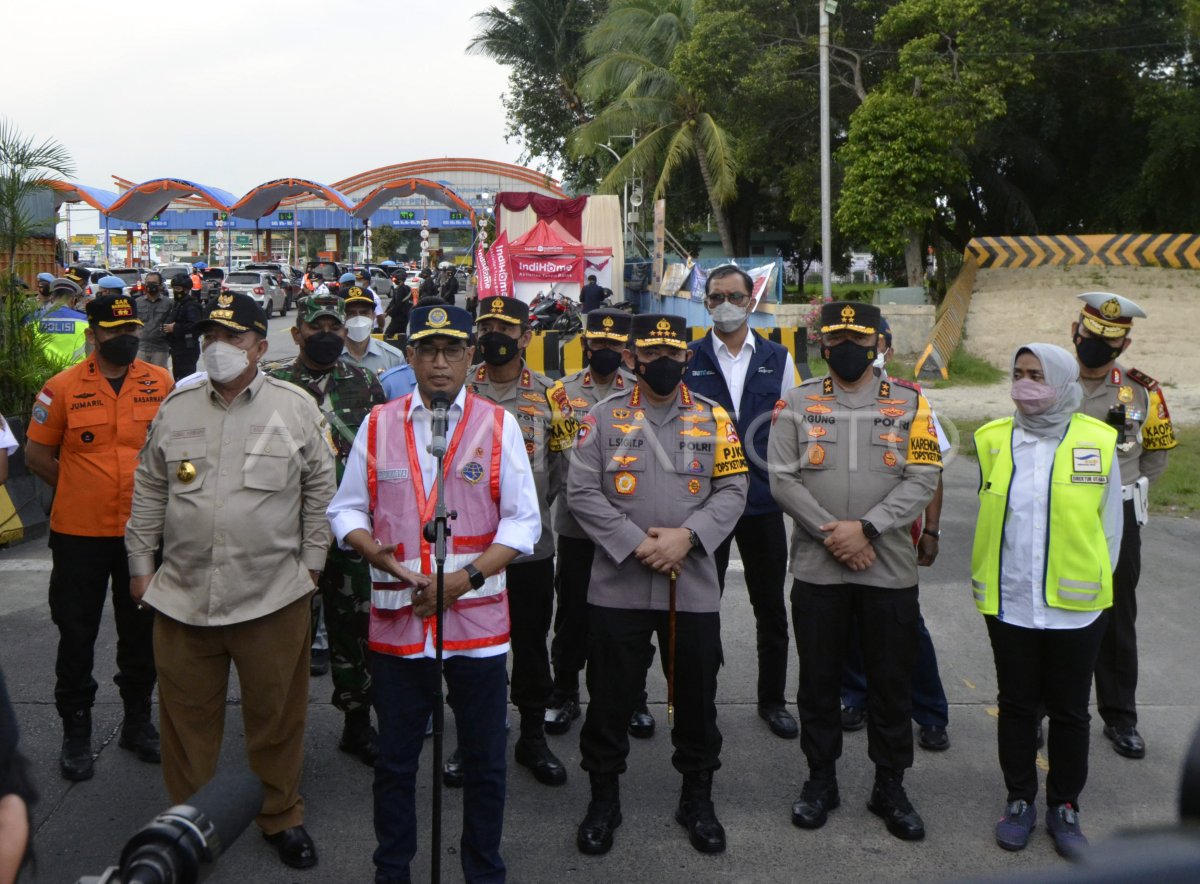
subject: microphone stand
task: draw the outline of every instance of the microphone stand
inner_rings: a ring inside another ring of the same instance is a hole
[[[433,545],[436,579],[435,649],[437,698],[433,711],[433,797],[431,844],[431,883],[438,884],[441,880],[442,769],[445,695],[443,681],[444,576],[447,551],[447,538],[451,533],[449,521],[457,516],[457,512],[449,512],[446,507],[444,493],[444,460],[447,452],[448,400],[436,399],[430,403],[434,409],[431,444],[426,450],[437,459],[435,483],[436,500],[433,519],[422,527],[424,539]],[[439,420],[437,416],[439,411],[445,416]]]

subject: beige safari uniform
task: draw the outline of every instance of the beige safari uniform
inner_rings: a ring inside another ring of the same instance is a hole
[[[636,385],[635,379],[621,366],[615,373],[609,385],[602,387],[595,383],[590,369],[585,368],[562,379],[562,383],[577,417],[583,418],[597,402],[611,395],[626,392]],[[587,539],[587,535],[579,525],[570,512],[565,495],[560,495],[555,504],[553,522],[556,535],[580,539]],[[563,486],[565,487],[567,479],[564,471]]]
[[[552,507],[562,488],[565,466],[562,452],[570,448],[577,430],[577,421],[563,385],[529,369],[522,359],[521,372],[516,381],[501,395],[489,378],[487,364],[479,365],[467,385],[469,390],[498,404],[514,417],[520,427],[534,477],[541,512],[542,532],[532,554],[515,558],[514,563],[541,561],[554,555],[555,541],[551,526]]]
[[[1153,484],[1167,468],[1168,451],[1177,445],[1169,413],[1158,382],[1134,369],[1127,369],[1117,362],[1105,378],[1093,387],[1085,378],[1080,380],[1085,395],[1079,411],[1101,421],[1108,422],[1110,409],[1123,405],[1125,410],[1125,441],[1117,446],[1121,477],[1127,488],[1143,475]]]
[[[804,582],[826,585],[844,583],[883,587],[908,587],[918,584],[916,551],[909,532],[911,523],[921,514],[934,495],[942,466],[939,442],[927,401],[917,390],[889,380],[873,380],[857,390],[845,391],[828,376],[808,380],[787,393],[776,409],[768,449],[771,492],[782,508],[797,521],[792,537],[789,571]],[[877,560],[865,571],[854,572],[836,560],[822,544],[827,535],[818,526],[832,521],[867,519],[880,531],[880,537],[872,542]]]
[[[637,610],[669,610],[669,578],[642,565],[633,554],[651,527],[683,527],[696,531],[701,547],[691,551],[677,579],[677,611],[709,614],[719,611],[720,597],[713,554],[744,510],[748,485],[746,461],[732,420],[720,405],[696,395],[681,383],[675,402],[662,406],[643,405],[637,384],[629,384],[629,391],[615,394],[596,404],[581,425],[567,484],[567,502],[571,512],[602,554],[595,556],[587,601],[596,606]]]

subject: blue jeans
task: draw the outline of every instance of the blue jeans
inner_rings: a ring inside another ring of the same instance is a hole
[[[444,675],[455,720],[464,773],[462,836],[459,849],[466,882],[503,882],[507,873],[499,852],[506,790],[506,654],[485,658],[448,657],[444,661]],[[428,719],[437,697],[436,662],[432,659],[407,659],[379,653],[370,653],[374,704],[379,724],[379,755],[374,774],[374,823],[378,845],[373,857],[378,881],[410,882],[409,866],[417,850],[417,823],[415,807],[415,782]]]
[[[918,636],[917,655],[912,680],[912,718],[921,727],[946,727],[948,723],[948,704],[938,670],[936,655],[932,640],[922,616],[918,620]],[[843,706],[866,707],[867,687],[857,620],[852,622],[850,638],[847,647],[843,673],[841,697]]]

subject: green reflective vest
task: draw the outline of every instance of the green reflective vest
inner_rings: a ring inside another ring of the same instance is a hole
[[[1044,601],[1050,607],[1079,611],[1098,611],[1112,606],[1112,570],[1103,523],[1103,495],[1110,475],[1118,433],[1102,422],[1079,413],[1073,415],[1067,430],[1056,451],[1046,494],[1048,511],[1044,581]],[[1003,541],[1013,469],[1012,445],[1013,421],[1012,417],[989,422],[974,432],[981,474],[979,493],[980,507],[972,551],[971,570],[972,593],[981,613],[994,616],[999,612]]]
[[[44,317],[38,320],[38,330],[45,352],[54,359],[61,362],[64,368],[82,361],[86,356],[86,339],[85,332],[89,325],[85,318],[74,318],[66,314],[76,311],[56,311],[56,313]]]

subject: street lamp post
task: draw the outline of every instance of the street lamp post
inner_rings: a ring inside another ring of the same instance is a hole
[[[829,16],[837,9],[837,0],[819,0],[819,74],[820,96],[821,212],[822,264],[822,296],[825,301],[832,301],[831,278],[832,235],[831,230],[830,120],[829,29]]]

